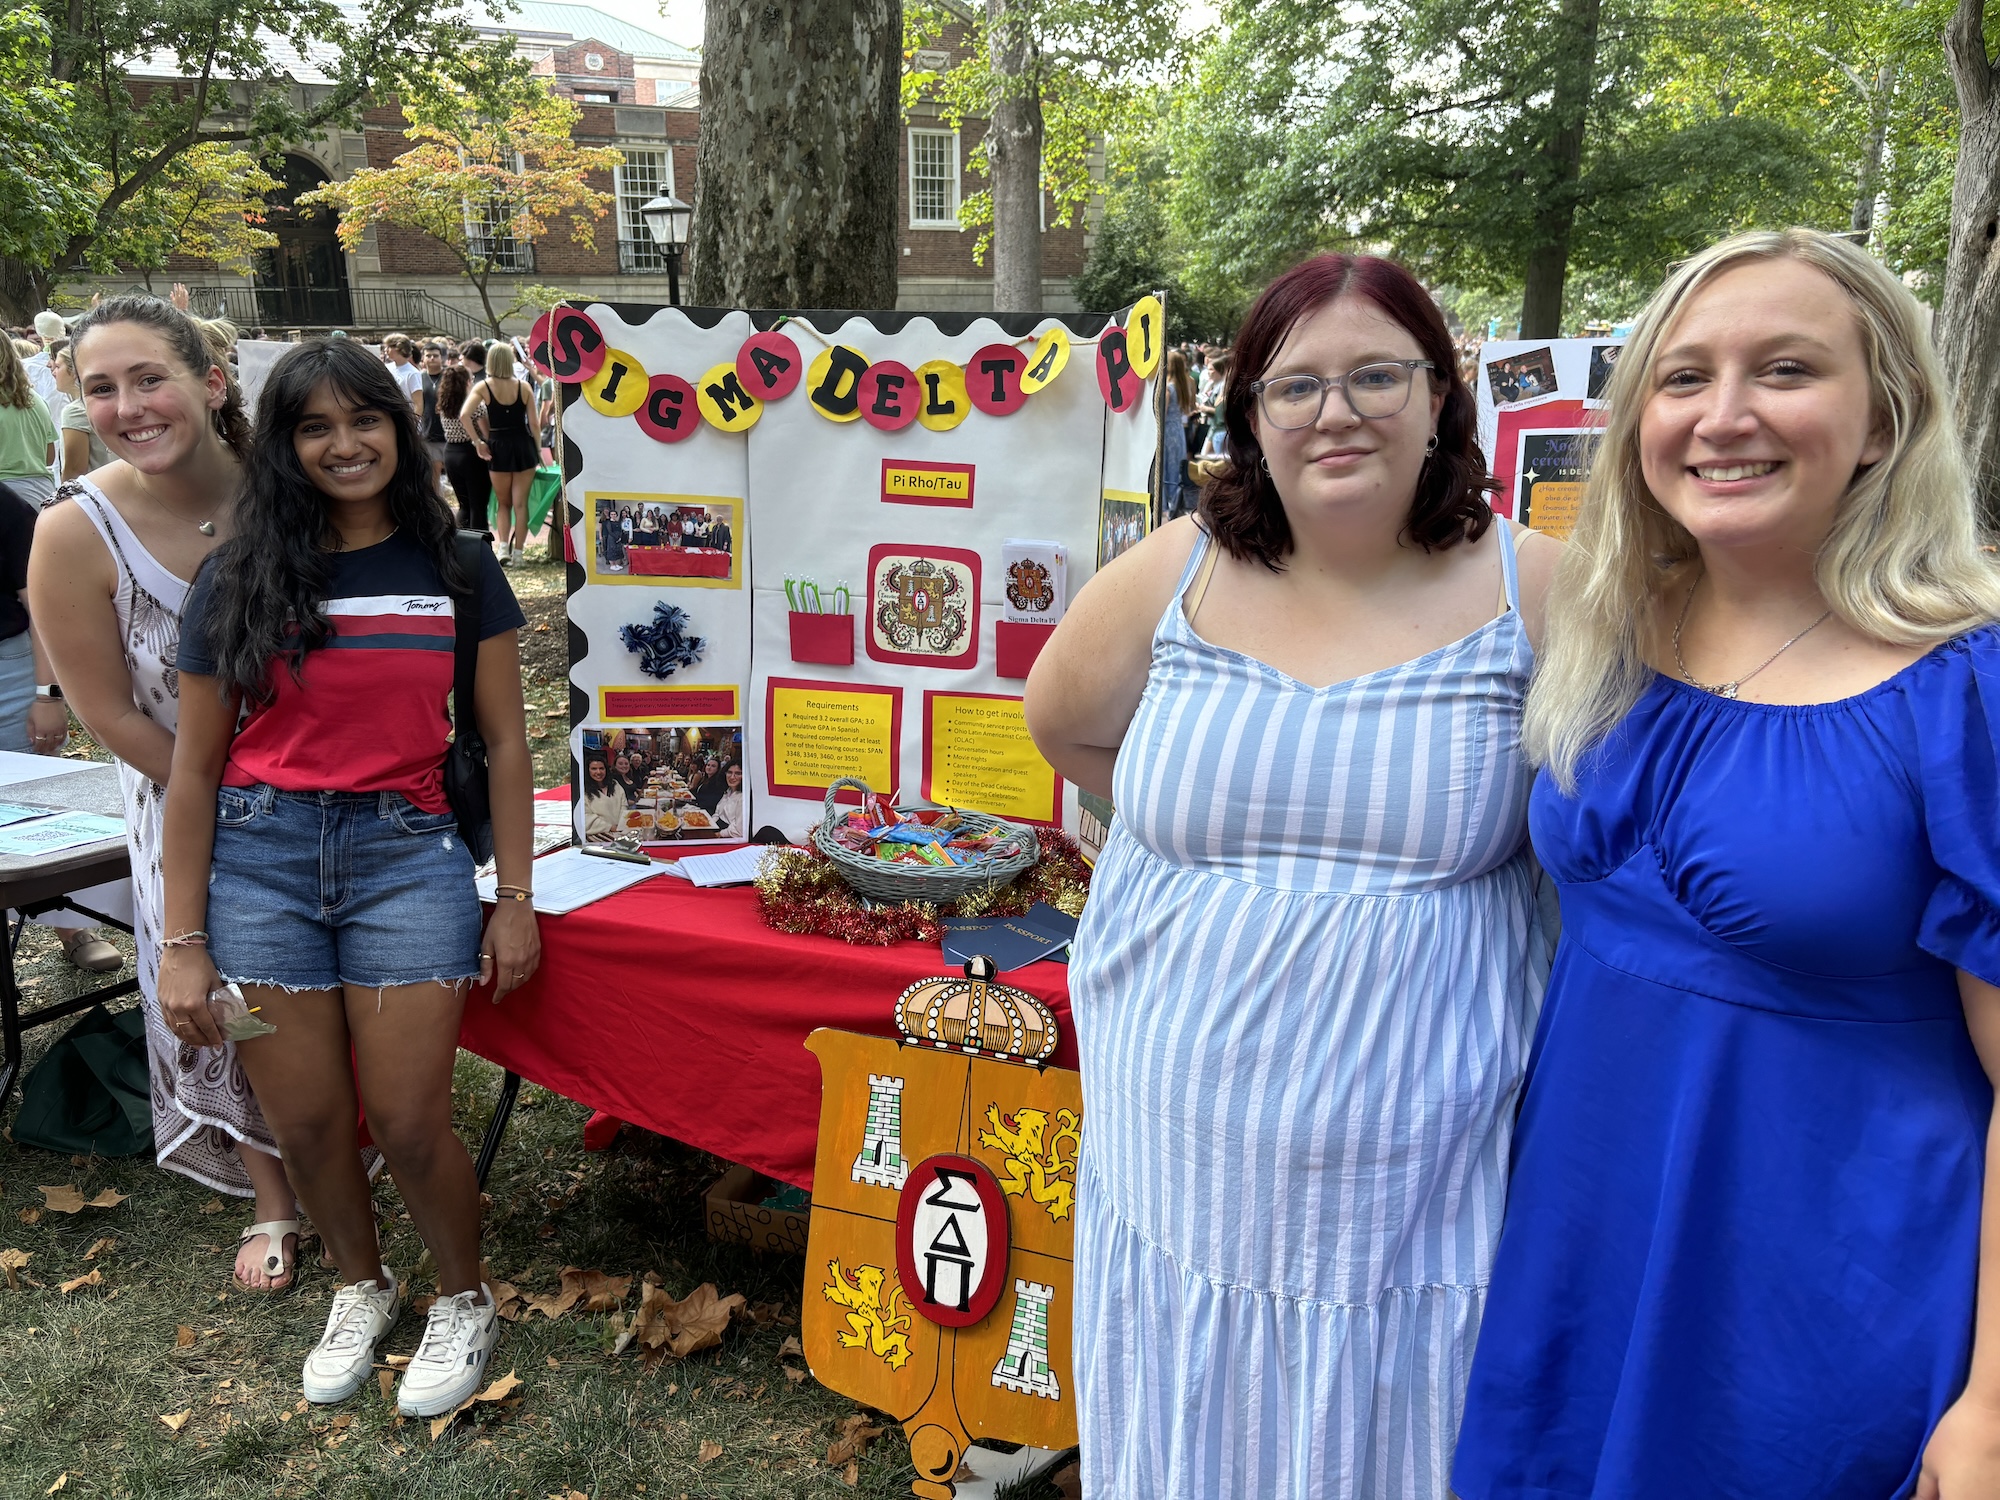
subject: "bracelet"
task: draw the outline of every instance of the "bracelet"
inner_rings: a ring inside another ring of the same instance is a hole
[[[182,947],[206,947],[209,935],[206,931],[196,930],[161,939],[160,945],[162,949]]]
[[[503,896],[511,896],[516,902],[524,902],[532,899],[532,891],[526,888],[508,885],[496,885],[496,898]]]

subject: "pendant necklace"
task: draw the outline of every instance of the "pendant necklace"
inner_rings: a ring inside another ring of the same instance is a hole
[[[1681,644],[1682,633],[1696,590],[1705,572],[1691,586],[1673,633],[1672,642],[1676,662],[1684,681],[1689,685],[1723,698],[1738,700],[1742,686],[1771,664],[1787,650],[1830,618],[1833,612],[1830,608],[1817,619],[1787,641],[1755,668],[1737,679],[1717,684],[1699,683],[1691,674],[1682,655]]]
[[[172,518],[185,524],[192,524],[200,534],[206,537],[212,537],[217,533],[213,517],[198,522],[188,523],[185,517],[181,516],[166,505],[148,489],[147,494],[161,510]]]

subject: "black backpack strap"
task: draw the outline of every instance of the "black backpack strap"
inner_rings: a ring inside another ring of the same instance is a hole
[[[467,585],[462,589],[447,587],[453,604],[455,624],[453,710],[454,737],[470,741],[478,738],[475,703],[477,661],[480,643],[480,602],[479,585],[487,542],[484,532],[461,530],[455,534],[455,556]]]

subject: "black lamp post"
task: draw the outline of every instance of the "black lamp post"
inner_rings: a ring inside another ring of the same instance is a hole
[[[669,194],[662,194],[645,203],[640,211],[655,242],[664,252],[668,271],[671,303],[676,306],[680,305],[679,275],[683,248],[686,242],[693,211],[690,205]]]

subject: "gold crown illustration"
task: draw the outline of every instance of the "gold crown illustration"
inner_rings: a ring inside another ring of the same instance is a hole
[[[926,979],[908,987],[898,999],[896,1015],[898,1027],[911,1042],[967,1053],[1037,1063],[1047,1060],[1057,1046],[1059,1030],[1052,1012],[1040,999],[1020,989],[995,982],[998,967],[990,956],[976,955],[965,963],[964,976]]]

